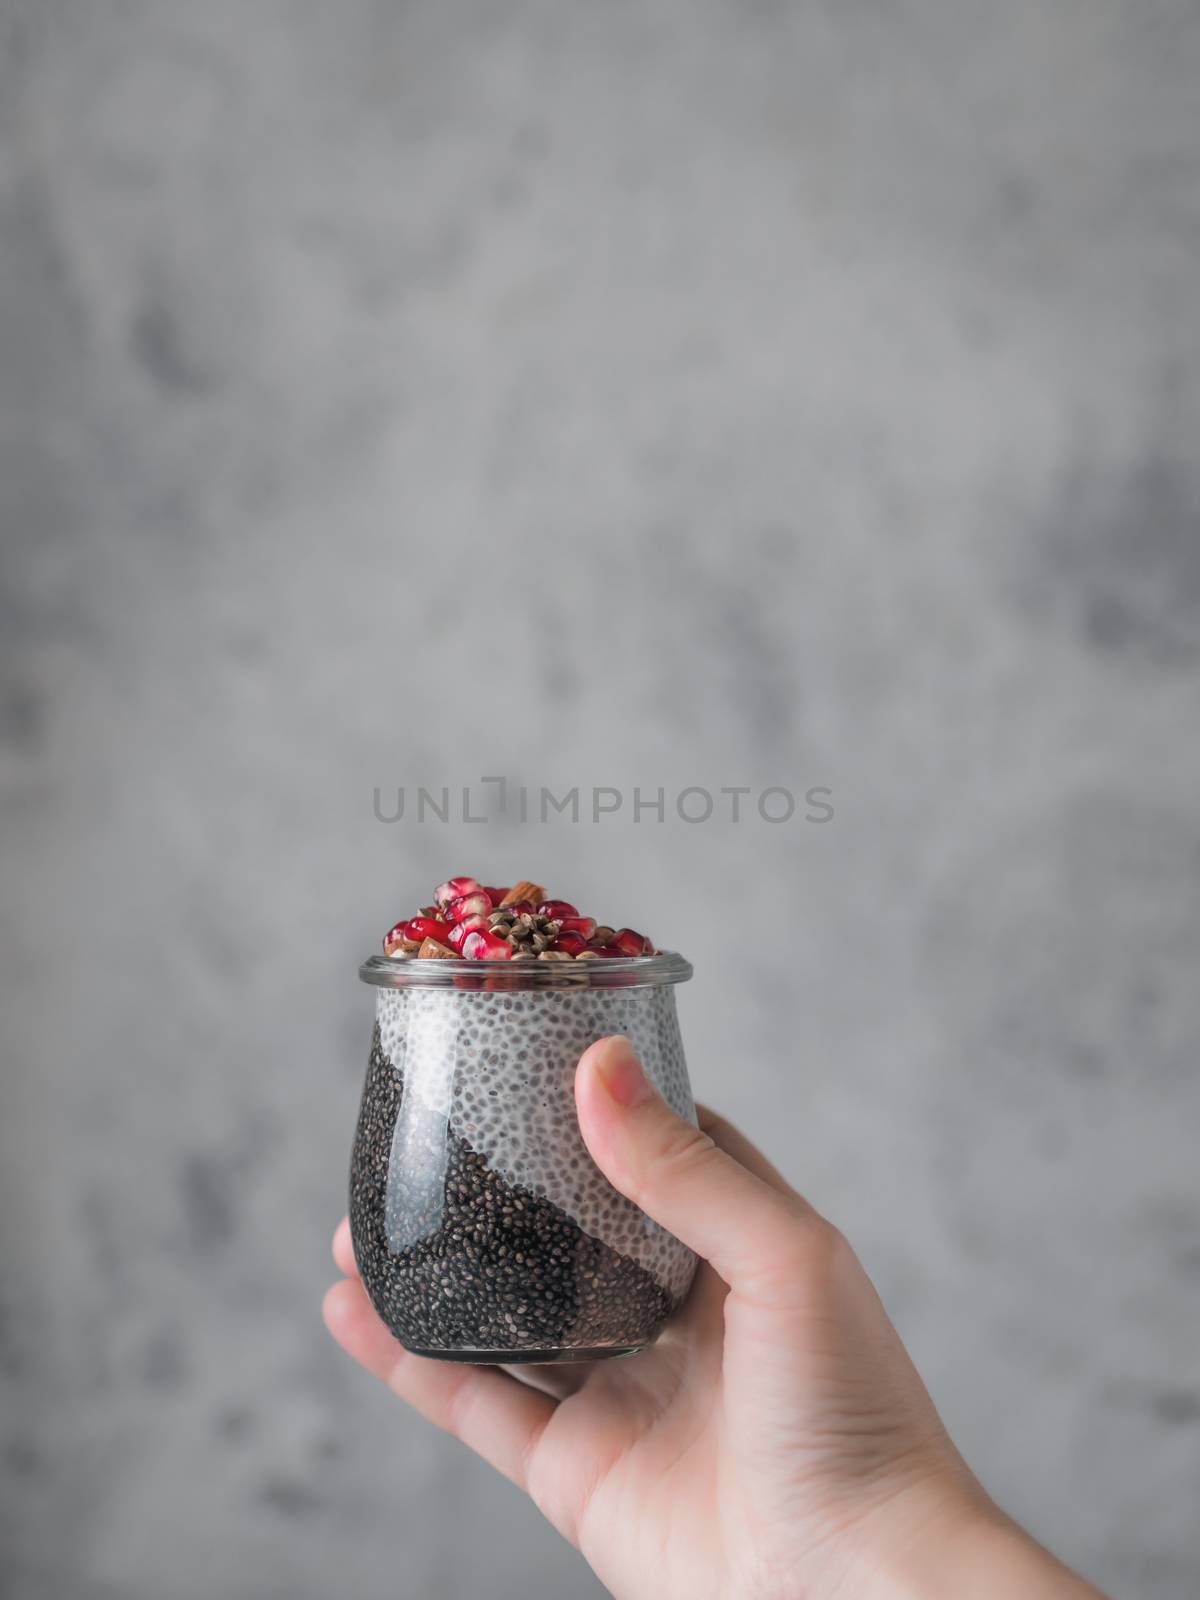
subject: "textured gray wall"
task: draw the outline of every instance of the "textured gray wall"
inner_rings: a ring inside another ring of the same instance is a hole
[[[698,971],[682,1002],[698,1092],[739,1119],[857,1242],[967,1455],[1007,1507],[1114,1590],[1158,1600],[1200,1591],[1200,1083],[1200,738],[1200,121],[1200,12],[1193,0],[613,3],[2,0],[0,26],[4,887],[0,1512],[5,1594],[20,1600],[594,1595],[590,1577],[515,1493],[350,1368],[318,1324],[370,1020],[353,968],[388,922],[448,869],[502,880],[525,871],[686,949]],[[384,827],[371,815],[373,786],[460,783],[501,770],[528,784],[831,786],[834,822]]]

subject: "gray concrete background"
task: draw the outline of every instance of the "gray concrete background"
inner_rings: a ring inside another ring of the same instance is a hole
[[[1200,779],[1200,9],[1184,0],[635,5],[532,0],[143,3],[0,2],[0,304],[4,855],[0,1529],[4,1593],[18,1600],[594,1595],[591,1578],[512,1490],[393,1403],[329,1345],[318,1320],[370,1022],[353,969],[387,924],[446,871],[534,875],[689,952],[698,974],[681,1001],[698,1093],[736,1116],[857,1243],[965,1452],[997,1496],[1055,1548],[1121,1594],[1159,1600],[1200,1592],[1200,1165],[1198,1158]],[[497,771],[534,786],[829,785],[833,823],[503,827],[376,822],[372,787],[466,782]]]

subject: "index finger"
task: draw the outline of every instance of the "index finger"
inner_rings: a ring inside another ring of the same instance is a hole
[[[761,1151],[732,1123],[706,1105],[696,1102],[696,1108],[699,1126],[719,1148],[725,1151],[747,1169],[782,1193],[795,1194],[795,1190]]]

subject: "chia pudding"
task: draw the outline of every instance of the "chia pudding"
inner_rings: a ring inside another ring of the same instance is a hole
[[[674,985],[692,974],[681,957],[662,953],[548,960],[529,959],[396,953],[367,961],[360,975],[377,989],[376,1021],[351,1164],[350,1217],[356,1258],[364,1285],[383,1321],[408,1350],[441,1359],[513,1363],[587,1360],[630,1353],[653,1341],[686,1292],[697,1264],[692,1253],[611,1186],[589,1156],[578,1129],[573,1090],[575,1067],[587,1045],[609,1034],[629,1037],[651,1081],[680,1115],[696,1120],[674,1006]]]

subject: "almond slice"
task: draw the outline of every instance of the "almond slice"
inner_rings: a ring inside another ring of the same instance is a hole
[[[452,949],[429,937],[425,937],[417,952],[419,958],[446,959],[460,959]]]
[[[545,888],[528,880],[522,880],[510,888],[499,904],[501,909],[515,903],[522,901],[527,901],[533,904],[535,909],[545,901],[546,896]]]
[[[384,945],[385,954],[390,957],[399,956],[413,956],[419,953],[420,947],[420,942],[406,939],[399,939],[388,943]]]

